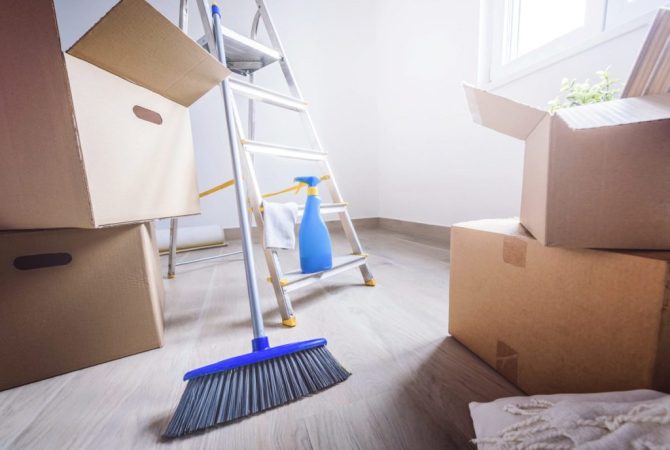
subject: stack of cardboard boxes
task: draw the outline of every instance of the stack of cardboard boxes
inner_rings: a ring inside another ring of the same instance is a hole
[[[151,219],[199,213],[199,207],[188,106],[220,82],[230,72],[143,0],[122,0],[66,53],[62,53],[54,8],[50,1],[38,5],[20,0],[9,0],[0,6],[0,147],[0,193],[0,298],[0,390],[162,346],[164,292]]]
[[[458,224],[451,229],[450,333],[527,394],[610,391],[649,388],[670,392],[670,251],[670,215],[670,96],[667,83],[656,92],[644,92],[632,97],[630,88],[623,92],[629,96],[618,100],[561,110],[554,115],[466,85],[466,92],[475,122],[526,142],[520,219],[488,220]],[[651,32],[629,84],[639,84],[644,67],[660,67],[649,60],[650,49],[658,48],[658,57],[663,59],[666,46]],[[668,11],[663,10],[656,20],[670,24]]]

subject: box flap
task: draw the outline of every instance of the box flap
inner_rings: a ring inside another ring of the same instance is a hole
[[[581,129],[588,129],[670,119],[670,94],[664,94],[651,96],[620,99],[607,102],[580,106],[559,110],[556,113],[569,127],[576,130]]]
[[[530,106],[515,102],[511,100],[474,87],[464,82],[464,88],[473,120],[477,123],[502,133],[521,140],[525,139],[548,113]]]
[[[518,218],[506,218],[502,219],[487,219],[462,222],[453,224],[451,228],[465,228],[517,237],[527,238],[532,240],[533,238],[521,224]]]
[[[660,94],[668,92],[670,87],[670,8],[664,7],[659,9],[654,21],[649,30],[644,43],[639,53],[634,66],[622,93],[623,98]]]
[[[69,49],[68,53],[121,77],[155,92],[184,106],[189,106],[225,78],[230,75],[230,71],[144,0],[122,0],[113,8],[92,28]]]

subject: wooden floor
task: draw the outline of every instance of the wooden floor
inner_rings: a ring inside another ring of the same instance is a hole
[[[270,286],[263,282],[261,287],[265,323],[272,345],[325,336],[330,350],[353,374],[347,381],[317,395],[222,428],[177,441],[164,442],[159,437],[183,391],[181,377],[186,370],[249,351],[250,326],[240,257],[179,267],[177,279],[164,281],[167,287],[165,347],[0,393],[0,448],[51,449],[77,448],[116,449],[181,448],[275,449],[468,449],[473,433],[467,407],[469,401],[485,401],[520,393],[448,335],[448,251],[425,241],[380,229],[362,230],[361,238],[371,256],[370,266],[378,282],[378,287],[364,287],[359,271],[351,271],[294,294],[293,301],[299,325],[292,329],[282,328]],[[220,249],[180,255],[181,259],[216,254]],[[259,278],[264,280],[267,273],[259,253],[257,260]],[[334,235],[335,246],[344,252],[343,237]],[[238,246],[234,243],[225,252]]]

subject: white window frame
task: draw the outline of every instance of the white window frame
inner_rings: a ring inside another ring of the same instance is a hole
[[[478,84],[483,87],[491,89],[504,85],[538,70],[580,53],[614,38],[646,26],[652,21],[655,11],[635,16],[628,21],[610,29],[606,28],[607,0],[587,0],[586,25],[514,59],[509,58],[513,53],[511,46],[515,40],[511,11],[519,0],[480,0],[480,32]]]

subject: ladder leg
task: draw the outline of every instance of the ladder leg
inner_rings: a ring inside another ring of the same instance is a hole
[[[354,254],[365,254],[362,246],[359,240],[348,211],[338,214],[346,236],[350,244]],[[369,286],[375,286],[376,282],[373,275],[369,269],[367,263],[359,266],[359,269],[366,285]]]
[[[285,292],[282,285],[282,273],[278,255],[276,251],[263,248],[264,255],[269,272],[282,322],[283,326],[293,327],[297,324],[289,296]],[[258,230],[263,230],[263,217],[261,211],[263,200],[254,168],[254,160],[252,155],[246,151],[243,151],[243,167],[245,174],[245,183],[248,187],[247,191],[249,194],[248,201]],[[255,116],[255,110],[251,107],[249,118],[249,132],[252,137],[255,132],[254,126]],[[237,120],[238,126],[238,136],[242,139],[244,136],[238,116]],[[261,244],[263,247],[263,239],[261,235]]]
[[[282,319],[282,325],[289,327],[293,327],[297,324],[290,299],[287,293],[285,293],[283,286],[286,281],[281,278],[282,273],[278,255],[276,251],[264,249],[265,256],[267,265],[270,272],[270,276],[278,306]]]
[[[348,211],[345,211],[338,214],[341,223],[346,237],[350,244],[353,254],[365,254],[363,247],[359,239]],[[325,172],[328,176],[327,184],[333,201],[342,203],[344,201],[334,178],[332,170],[328,162],[324,161],[322,164]],[[376,282],[373,275],[370,271],[367,264],[360,265],[359,269],[366,285],[369,286],[375,286]]]
[[[172,218],[170,222],[170,237],[169,252],[168,273],[167,275],[168,279],[173,279],[176,275],[176,255],[177,245],[178,223],[178,218]]]
[[[279,260],[279,256],[276,251],[263,248],[266,264],[270,273],[270,280],[272,283],[278,307],[282,320],[282,324],[289,327],[293,327],[297,324],[289,296],[285,292],[282,283],[282,272]],[[261,211],[263,200],[254,168],[254,163],[252,155],[245,151],[243,153],[243,167],[245,174],[244,182],[248,187],[247,191],[249,194],[248,200],[256,223],[257,229],[263,230],[263,217]],[[261,237],[261,245],[264,246],[262,235]]]

